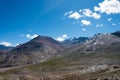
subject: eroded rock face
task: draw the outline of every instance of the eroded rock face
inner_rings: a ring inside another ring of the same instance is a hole
[[[91,52],[89,51],[94,52],[100,49],[104,49],[110,47],[116,47],[120,46],[120,37],[117,36],[112,34],[97,34],[92,38],[88,40],[88,41],[84,43],[85,48],[83,50],[87,52]]]
[[[77,37],[79,38],[73,37],[75,38],[71,38],[66,40],[62,42],[61,43],[67,48],[77,45],[81,43],[83,43],[88,40],[90,39],[87,37]]]
[[[105,64],[106,65],[102,65],[92,66],[86,69],[80,70],[80,73],[90,73],[94,72],[107,70],[109,67],[109,66]]]

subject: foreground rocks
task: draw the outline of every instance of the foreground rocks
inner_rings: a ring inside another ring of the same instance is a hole
[[[109,65],[103,64],[105,65],[96,65],[86,68],[82,70],[77,70],[80,71],[75,73],[74,70],[70,72],[70,70],[68,73],[64,74],[62,74],[66,72],[64,71],[58,71],[38,72],[38,73],[34,71],[33,73],[29,68],[21,68],[21,70],[15,71],[11,71],[14,73],[5,73],[3,76],[3,73],[0,77],[0,80],[120,80],[120,71],[119,66],[113,65]]]
[[[93,66],[86,69],[80,70],[80,73],[89,73],[94,72],[107,70],[109,67],[108,65],[96,65],[98,66]]]

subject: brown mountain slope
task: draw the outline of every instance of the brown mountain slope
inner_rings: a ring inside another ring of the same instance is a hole
[[[27,64],[33,64],[35,63],[44,61],[52,56],[56,53],[63,50],[64,49],[62,45],[63,44],[61,44],[52,38],[51,37],[43,36],[39,36],[35,38],[28,42],[17,47],[10,51],[9,50],[6,60],[5,64],[6,62],[8,65],[9,66],[17,66]]]

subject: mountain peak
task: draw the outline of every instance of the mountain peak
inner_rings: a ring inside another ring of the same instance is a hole
[[[47,36],[43,36],[39,35],[32,40],[34,40],[46,38],[49,38]]]
[[[54,44],[58,44],[62,45],[60,43],[51,37],[47,36],[42,36],[40,35],[30,41],[28,42],[33,42],[46,44],[47,45],[52,44],[56,43]]]
[[[39,35],[35,38],[44,38],[42,37],[46,38],[49,36],[45,36]]]
[[[29,64],[34,63],[32,64],[39,62],[45,61],[47,59],[51,57],[55,54],[63,50],[64,50],[64,48],[62,44],[50,37],[46,36],[39,36],[41,35],[38,36],[35,38],[26,43],[22,44],[23,45],[18,46],[9,52],[8,51],[9,56],[10,54],[9,59],[11,63],[10,64],[12,66],[20,65]],[[16,59],[17,56],[17,61]],[[7,63],[9,64],[9,62]]]
[[[120,37],[120,31],[115,31],[117,32],[111,33],[114,35]]]

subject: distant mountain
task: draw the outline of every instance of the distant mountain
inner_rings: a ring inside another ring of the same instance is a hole
[[[83,44],[85,48],[83,50],[87,52],[91,52],[90,51],[92,52],[101,50],[105,51],[113,49],[118,49],[120,46],[120,36],[119,38],[120,32],[119,34],[117,33],[116,35],[116,31],[115,33],[103,34],[100,33],[95,35],[94,37],[89,40],[85,43]]]
[[[119,31],[116,32],[107,34],[100,34],[102,33],[95,34],[92,38],[82,37],[70,39],[66,40],[63,42],[62,43],[57,41],[50,37],[44,36],[39,36],[26,43],[20,45],[16,47],[10,51],[6,54],[6,58],[1,60],[0,63],[0,67],[5,66],[16,66],[28,64],[34,64],[36,63],[45,61],[52,57],[57,56],[61,57],[63,60],[69,59],[67,60],[73,62],[74,60],[78,61],[82,59],[85,60],[86,61],[85,59],[91,59],[91,63],[92,61],[92,60],[90,56],[98,56],[96,57],[95,57],[95,61],[100,55],[103,59],[104,57],[103,62],[101,61],[100,63],[106,62],[108,63],[112,63],[112,61],[106,61],[110,58],[111,59],[114,55],[114,58],[120,56],[120,38],[119,34],[120,35]],[[87,56],[87,57],[88,58],[83,59],[81,55],[83,55],[84,53],[84,57]],[[117,60],[116,63],[119,63],[119,58],[115,59]],[[86,55],[90,55],[88,56]],[[107,56],[107,60],[106,58]],[[114,60],[113,61],[114,63]]]
[[[71,38],[64,41],[62,43],[64,46],[69,47],[77,45],[86,41],[90,38],[86,37],[77,37],[79,38],[73,37],[75,38]]]
[[[7,52],[13,49],[15,47],[9,46],[0,45],[0,64],[4,64],[5,65],[7,64],[3,62],[7,60],[6,58]],[[3,65],[1,65],[1,66],[2,66]]]
[[[7,53],[7,57],[6,64],[7,62],[9,66],[15,66],[27,64],[33,64],[35,63],[44,61],[52,56],[57,53],[63,50],[64,50],[64,48],[62,44],[50,37],[44,36],[39,36],[35,38],[28,42],[18,46]]]
[[[117,31],[111,34],[118,36],[119,38],[120,36],[120,31]]]
[[[13,49],[15,47],[9,46],[0,45],[0,55],[3,55],[4,54]],[[1,57],[3,56],[0,56]]]
[[[0,50],[7,50],[7,51],[12,49],[13,47],[12,46],[8,46],[0,45]]]
[[[117,35],[115,31],[114,35],[113,33],[106,34],[102,34],[100,33],[93,36],[93,37],[81,44],[79,44],[75,46],[73,46],[65,50],[58,55],[57,56],[61,58],[63,60],[68,61],[72,63],[72,62],[76,63],[81,64],[81,63],[86,65],[90,65],[94,64],[92,65],[101,64],[120,64],[120,38],[118,35],[120,35],[117,31]]]

